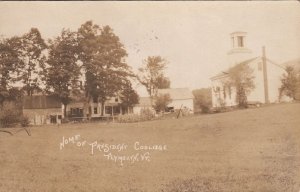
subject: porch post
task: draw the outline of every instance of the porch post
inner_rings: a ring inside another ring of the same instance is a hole
[[[111,106],[112,110],[111,109],[111,114],[113,117],[113,106]]]

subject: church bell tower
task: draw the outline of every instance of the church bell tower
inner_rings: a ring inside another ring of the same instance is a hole
[[[250,49],[246,48],[246,39],[247,33],[238,31],[239,32],[234,32],[230,34],[231,40],[231,44],[232,48],[231,49],[228,53],[229,65],[229,67],[233,67],[233,66],[251,58],[252,53]]]

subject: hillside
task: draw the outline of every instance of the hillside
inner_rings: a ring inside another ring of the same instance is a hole
[[[32,136],[27,136],[25,132],[20,132],[14,136],[10,136],[4,133],[0,133],[0,162],[1,166],[0,177],[0,191],[65,191],[104,191],[123,192],[188,191],[232,191],[236,192],[247,191],[270,191],[274,192],[293,191],[299,191],[300,187],[300,102],[290,104],[282,104],[250,109],[216,114],[192,116],[179,119],[171,119],[129,124],[105,123],[70,124],[66,125],[37,127],[31,128]],[[105,146],[101,148],[100,144],[107,144],[112,145],[107,154],[111,153],[116,156],[130,156],[137,153],[144,156],[133,162],[126,158],[122,163],[117,159],[116,161],[105,156],[104,150]],[[92,155],[91,147],[96,141],[99,146],[95,147]],[[146,159],[147,151],[150,162]],[[63,144],[63,138],[68,142]],[[73,139],[76,144],[71,144]]]

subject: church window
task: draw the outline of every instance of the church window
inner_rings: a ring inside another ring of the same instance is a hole
[[[237,37],[238,43],[238,47],[244,47],[244,45],[243,36],[239,36]]]
[[[226,98],[226,87],[224,85],[223,90],[223,94],[225,100]]]

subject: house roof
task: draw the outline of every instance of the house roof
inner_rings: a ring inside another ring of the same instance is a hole
[[[58,98],[54,96],[39,95],[36,95],[32,96],[24,96],[23,101],[23,108],[26,109],[42,109],[57,108],[61,108],[61,104]]]
[[[151,106],[151,101],[150,97],[141,97],[139,99],[139,103],[135,105],[137,106],[141,106],[143,107],[147,106]]]
[[[194,97],[191,91],[187,88],[171,88],[169,89],[158,89],[158,94],[169,94],[172,100],[176,100],[189,99],[193,99]]]

